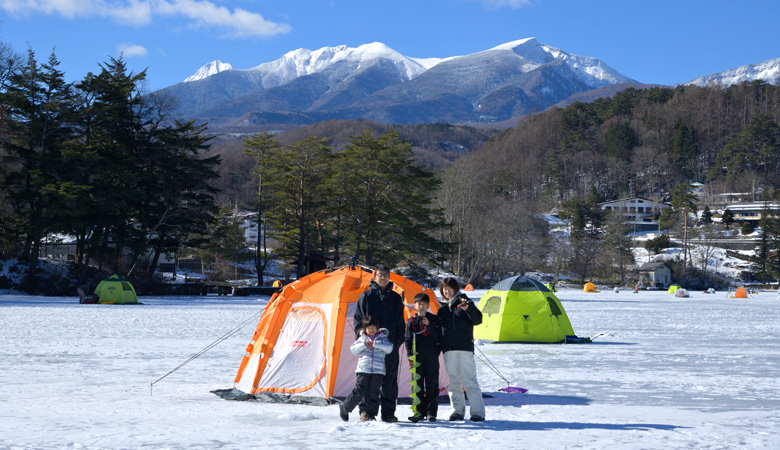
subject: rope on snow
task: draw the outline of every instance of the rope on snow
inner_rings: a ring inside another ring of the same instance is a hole
[[[480,361],[484,363],[505,382],[507,386],[498,390],[501,391],[511,393],[524,393],[528,392],[528,389],[514,386],[510,386],[508,379],[502,375],[498,369],[487,357],[481,350],[476,344],[474,347],[482,355],[481,357],[475,353],[475,355]]]
[[[256,320],[258,316],[262,314],[262,309],[260,312],[255,314],[216,340],[211,343],[203,349],[189,358],[167,373],[150,384],[150,395],[152,395],[153,386],[160,381],[181,368],[190,362],[206,353],[217,345],[235,334],[239,331],[251,321]]]

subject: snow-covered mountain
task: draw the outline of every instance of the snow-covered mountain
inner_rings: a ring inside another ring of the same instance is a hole
[[[683,84],[689,85],[726,87],[748,81],[762,80],[770,84],[776,84],[780,83],[780,57],[760,63],[747,65],[723,72],[706,75],[691,81]]]
[[[208,121],[212,127],[248,127],[280,123],[309,123],[338,118],[366,118],[391,123],[460,122],[496,122],[524,115],[531,111],[544,109],[578,92],[632,81],[596,58],[574,55],[529,38],[511,42],[477,53],[460,56],[424,59],[408,57],[378,42],[353,48],[345,46],[327,47],[316,50],[300,49],[289,52],[277,60],[264,63],[249,69],[226,68],[217,61],[207,64],[185,82],[163,89],[163,93],[177,99],[182,117]]]
[[[527,72],[556,61],[562,61],[585,82],[595,88],[613,84],[634,81],[626,77],[596,58],[570,54],[560,49],[539,43],[534,37],[502,44],[493,48],[487,52],[510,51],[525,59],[530,63],[525,67]]]
[[[210,76],[223,71],[234,69],[230,64],[215,60],[203,66],[194,74],[184,80],[184,82],[190,82],[204,79]]]
[[[448,58],[415,58],[407,57],[379,42],[375,42],[354,48],[343,45],[334,47],[324,47],[317,50],[299,49],[288,52],[279,59],[271,62],[265,62],[246,71],[255,72],[262,81],[263,87],[267,88],[279,86],[300,77],[322,72],[341,62],[346,62],[359,65],[382,59],[390,61],[395,65],[403,78],[409,80],[424,72],[431,67]],[[203,66],[193,75],[187,78],[185,82],[197,81],[225,70],[233,69],[232,65],[214,61]]]

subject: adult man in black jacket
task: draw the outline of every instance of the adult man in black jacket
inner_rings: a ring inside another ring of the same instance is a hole
[[[358,299],[353,317],[356,334],[364,317],[369,315],[378,319],[380,328],[386,328],[388,332],[388,340],[393,343],[393,351],[385,357],[386,372],[381,389],[381,419],[386,422],[398,422],[395,413],[398,390],[399,349],[404,340],[405,333],[404,310],[404,301],[401,295],[393,290],[393,284],[390,280],[390,269],[385,266],[378,266],[368,289],[362,293]],[[361,402],[358,409],[363,413],[365,405]]]

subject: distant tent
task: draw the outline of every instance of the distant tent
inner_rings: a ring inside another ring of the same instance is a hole
[[[555,292],[557,292],[556,282],[550,282],[550,283],[546,283],[544,284],[548,289],[549,290],[554,293]]]
[[[281,280],[276,280],[272,283],[272,287],[282,287],[282,284]]]
[[[374,271],[363,267],[342,267],[313,273],[285,286],[282,291],[274,294],[264,310],[240,364],[235,380],[237,389],[214,392],[225,398],[256,399],[268,401],[321,404],[331,403],[333,398],[344,398],[354,389],[357,358],[348,348],[355,340],[353,317],[358,296],[368,288]],[[390,278],[395,290],[402,294],[405,302],[411,305],[416,294],[424,292],[431,298],[430,307],[435,314],[439,307],[435,292],[392,272]],[[404,347],[398,350],[403,353],[399,363],[399,398],[411,395],[410,376]],[[441,364],[440,386],[443,390],[450,383]],[[405,308],[405,319],[409,319],[411,309]]]
[[[677,284],[673,284],[668,288],[667,293],[672,294],[674,294],[677,290],[681,288],[682,287]]]
[[[595,284],[589,282],[584,285],[583,292],[592,293],[593,293],[597,292]]]
[[[474,338],[502,342],[533,342],[556,343],[564,342],[568,336],[575,337],[570,321],[559,299],[543,284],[533,279],[519,275],[501,281],[492,287],[480,300],[477,306],[483,314],[483,323],[474,328]]]
[[[474,291],[474,287],[471,284],[467,284],[464,288],[463,290],[466,291]]]
[[[745,288],[740,286],[736,290],[734,296],[731,298],[748,298],[748,294],[746,289]]]
[[[683,288],[679,288],[674,292],[674,296],[680,298],[686,298],[690,297],[690,296],[689,292],[685,289]]]
[[[136,293],[131,283],[125,278],[115,274],[103,279],[97,286],[94,292],[94,296],[98,299],[98,303],[107,304],[137,304],[138,301]]]

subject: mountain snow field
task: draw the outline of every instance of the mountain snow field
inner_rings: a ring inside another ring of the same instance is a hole
[[[501,344],[478,342],[478,378],[486,396],[487,420],[481,423],[447,421],[449,404],[441,404],[438,423],[409,423],[410,404],[398,404],[399,423],[359,422],[354,411],[350,422],[341,422],[336,405],[326,407],[223,400],[209,391],[232,387],[237,367],[268,297],[141,297],[142,305],[79,305],[76,297],[43,297],[14,294],[0,295],[0,382],[5,392],[0,398],[0,449],[238,449],[253,448],[318,449],[501,448],[524,449],[780,449],[780,300],[775,292],[760,292],[747,299],[732,299],[724,292],[709,294],[691,291],[691,298],[677,298],[663,291],[582,293],[579,289],[562,289],[558,294],[578,336],[596,337],[592,344]],[[499,391],[507,385],[528,388],[526,395]],[[174,369],[213,344],[218,344],[172,373]],[[470,294],[475,300],[486,291],[476,291]]]

